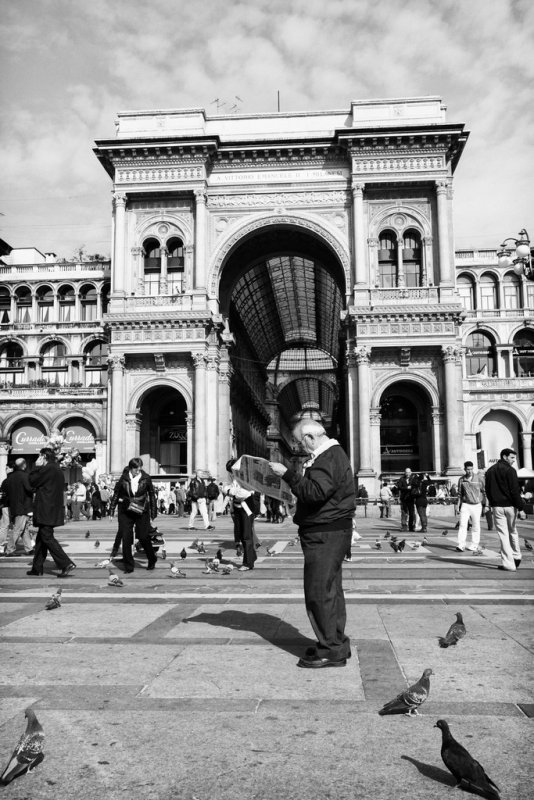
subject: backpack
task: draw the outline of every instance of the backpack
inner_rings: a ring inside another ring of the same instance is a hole
[[[219,494],[219,490],[216,484],[214,483],[209,483],[206,489],[206,495],[209,500],[214,500],[218,498]]]

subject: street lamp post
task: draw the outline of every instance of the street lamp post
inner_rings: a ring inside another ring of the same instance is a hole
[[[513,266],[514,272],[518,275],[524,275],[529,280],[534,280],[534,267],[532,261],[532,257],[529,236],[524,228],[518,234],[519,238],[510,237],[506,238],[500,246],[501,249],[497,252],[499,266],[507,268]],[[507,242],[513,242],[513,245],[507,244]]]

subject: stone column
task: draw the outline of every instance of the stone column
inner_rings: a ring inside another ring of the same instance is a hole
[[[207,361],[206,386],[205,431],[207,456],[206,463],[207,469],[213,477],[217,477],[218,473],[218,376],[219,359],[218,355],[212,355]]]
[[[432,237],[428,236],[423,238],[422,247],[422,282],[424,286],[429,286],[433,285],[435,281],[433,276],[432,259]]]
[[[168,294],[168,251],[166,247],[161,247],[161,267],[159,289],[160,294],[164,295]]]
[[[126,194],[119,192],[115,192],[114,197],[114,209],[115,213],[114,236],[113,250],[112,273],[112,294],[125,296],[125,216]]]
[[[358,476],[373,476],[374,472],[371,465],[371,442],[369,418],[370,418],[370,368],[371,348],[364,345],[355,349],[355,353],[357,365],[358,385],[358,410],[359,460]]]
[[[194,442],[193,469],[206,469],[206,440],[207,436],[206,427],[206,353],[192,353],[194,368]]]
[[[371,464],[375,473],[378,474],[382,473],[380,438],[381,412],[379,408],[371,408],[369,417],[370,431],[371,455]]]
[[[97,479],[101,474],[106,473],[106,466],[107,462],[106,453],[106,441],[103,439],[95,439],[95,457],[97,464]]]
[[[184,250],[184,272],[182,278],[182,284],[181,291],[184,292],[191,289],[194,284],[194,245],[184,245],[183,252]]]
[[[402,238],[397,238],[397,283],[398,287],[405,287],[406,283],[405,277],[405,273],[403,261],[403,242]]]
[[[365,252],[365,230],[364,215],[363,192],[365,187],[365,183],[357,183],[352,186],[353,202],[353,229],[354,269],[354,280],[356,285],[363,285],[367,284],[367,274]]]
[[[136,288],[136,293],[139,297],[144,295],[144,270],[143,257],[144,251],[142,247],[133,247],[131,250],[131,254],[133,270],[133,284]]]
[[[193,467],[193,455],[194,433],[194,416],[192,411],[186,411],[186,424],[187,446],[187,473],[191,474]]]
[[[124,378],[125,358],[123,354],[113,354],[108,357],[108,362],[111,373],[110,379],[111,389],[109,440],[110,444],[110,471],[115,474],[120,474],[125,465],[124,457]]]
[[[140,448],[141,415],[136,413],[124,414],[124,433],[125,461],[123,466],[128,462],[130,458],[141,456]],[[148,473],[152,472],[152,465],[144,462],[144,468]]]
[[[232,455],[231,446],[231,416],[230,393],[231,379],[233,370],[230,362],[227,347],[222,347],[220,353],[221,357],[219,365],[218,380],[219,411],[218,422],[218,477],[224,481],[226,477],[225,470],[225,464]]]
[[[520,433],[521,441],[522,456],[522,460],[523,468],[529,470],[533,470],[532,451],[532,440],[533,432],[531,431]]]
[[[10,451],[10,446],[9,442],[5,441],[0,441],[0,482],[4,480],[6,476],[6,468],[8,460],[8,456]]]
[[[442,473],[441,442],[442,424],[443,416],[438,407],[432,407],[431,415],[432,425],[432,435],[434,470],[438,475]]]
[[[378,255],[377,253],[379,241],[377,238],[368,238],[367,242],[369,257],[369,283],[370,287],[380,287],[380,278],[378,266]]]
[[[453,285],[453,278],[450,254],[449,239],[448,191],[449,185],[447,181],[436,181],[438,227],[439,267],[440,284]]]
[[[194,288],[205,287],[206,283],[205,267],[206,211],[206,194],[204,190],[195,190],[196,210],[195,237],[195,263]]]
[[[355,354],[349,344],[349,351],[346,356],[347,372],[347,424],[349,444],[349,457],[353,473],[356,474],[357,466],[360,461],[359,435],[359,428],[357,420],[356,413],[358,406],[358,386],[357,359]]]
[[[441,347],[444,366],[445,410],[446,432],[446,448],[447,458],[446,475],[456,475],[462,473],[463,455],[463,412],[460,400],[461,383],[458,378],[458,366],[461,355],[459,349],[453,345]]]

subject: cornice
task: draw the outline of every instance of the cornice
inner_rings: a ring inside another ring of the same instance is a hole
[[[432,322],[439,318],[446,320],[462,320],[464,309],[458,305],[448,304],[423,307],[417,306],[404,306],[400,309],[396,310],[391,308],[375,308],[350,306],[347,310],[346,318],[350,318],[351,321],[376,323],[377,320],[392,321],[398,321],[402,322],[407,320],[426,321]]]

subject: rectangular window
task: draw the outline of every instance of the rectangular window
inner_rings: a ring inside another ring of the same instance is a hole
[[[495,310],[497,307],[495,292],[495,289],[493,285],[487,285],[481,284],[480,288],[481,298],[481,306],[482,310]]]

